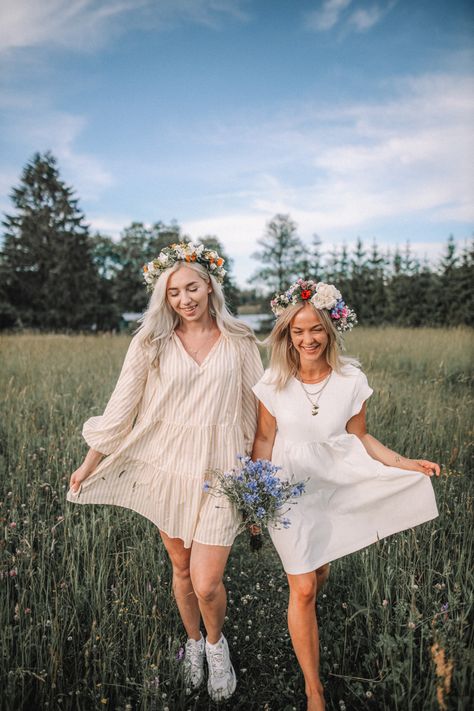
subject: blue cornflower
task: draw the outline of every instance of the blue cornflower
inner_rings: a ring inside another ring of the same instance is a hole
[[[305,488],[305,486],[303,482],[299,482],[299,483],[295,485],[291,491],[291,496],[293,497],[297,497],[301,496],[304,492]]]
[[[203,488],[204,492],[209,492],[210,488],[211,488],[210,483],[211,482],[205,481],[203,485]]]

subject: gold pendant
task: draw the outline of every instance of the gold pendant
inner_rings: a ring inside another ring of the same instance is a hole
[[[319,410],[319,406],[317,405],[313,405],[312,411],[312,415],[314,416],[317,415]]]

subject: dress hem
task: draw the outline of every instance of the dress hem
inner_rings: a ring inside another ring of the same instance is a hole
[[[331,557],[322,559],[313,564],[304,567],[304,569],[296,571],[288,570],[283,563],[285,573],[292,575],[300,575],[312,572],[321,567],[338,559],[367,547],[387,537],[413,528],[427,522],[433,520],[439,516],[439,511],[427,517],[425,516],[410,526],[400,528],[397,526],[381,536],[377,536],[375,540],[373,536],[364,538],[361,542],[351,544],[350,546],[342,547]]]
[[[236,537],[235,535],[232,543],[228,544],[214,543],[210,543],[191,538],[189,545],[186,545],[187,541],[182,535],[173,535],[158,525],[158,523],[150,518],[139,510],[128,505],[122,505],[117,503],[103,502],[105,503],[97,502],[88,502],[76,500],[71,497],[77,496],[80,491],[75,494],[70,492],[69,490],[66,496],[66,500],[70,503],[86,506],[90,505],[94,506],[110,506],[134,512],[154,525],[159,531],[165,533],[170,538],[178,538],[183,541],[184,547],[186,549],[190,549],[194,541],[202,544],[203,545],[215,545],[225,547],[232,547]]]

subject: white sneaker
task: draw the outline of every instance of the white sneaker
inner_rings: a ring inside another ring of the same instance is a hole
[[[200,640],[188,639],[185,646],[184,671],[185,683],[193,689],[197,689],[201,684],[204,678],[204,668],[205,646],[204,637],[203,639],[202,633]]]
[[[212,645],[206,641],[205,649],[209,669],[208,684],[208,691],[212,700],[219,701],[229,698],[235,690],[236,686],[236,676],[230,659],[229,648],[225,638],[222,634],[220,639],[216,644]]]

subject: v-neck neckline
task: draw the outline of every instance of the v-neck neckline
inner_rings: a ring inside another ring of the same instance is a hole
[[[173,329],[173,335],[178,344],[179,347],[185,356],[199,369],[203,368],[222,340],[222,333],[219,334],[219,336],[210,349],[201,363],[198,363],[190,354],[185,348],[183,343],[177,333]]]

